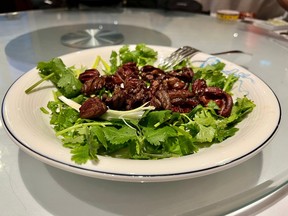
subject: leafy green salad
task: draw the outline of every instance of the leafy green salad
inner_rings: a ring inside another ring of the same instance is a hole
[[[128,159],[158,159],[183,156],[196,153],[202,148],[207,148],[212,145],[219,143],[232,136],[238,131],[237,124],[250,114],[255,106],[254,102],[245,96],[234,101],[230,116],[224,117],[218,114],[219,107],[214,101],[210,102],[205,106],[199,104],[190,111],[182,113],[164,109],[159,110],[147,103],[141,105],[134,109],[124,111],[109,109],[100,118],[88,119],[80,117],[79,108],[89,97],[82,92],[83,84],[79,79],[79,75],[87,69],[98,68],[103,74],[113,75],[121,65],[130,62],[136,63],[139,69],[147,65],[154,65],[157,60],[158,53],[144,44],[137,44],[133,50],[127,45],[123,45],[118,52],[112,51],[108,64],[101,56],[97,56],[94,65],[78,68],[74,66],[67,67],[60,58],[54,58],[46,62],[39,62],[37,66],[40,76],[39,81],[25,91],[29,95],[42,81],[51,81],[57,89],[53,90],[54,100],[48,102],[47,107],[41,107],[42,112],[50,116],[50,123],[56,134],[62,142],[63,146],[70,149],[71,155],[71,160],[78,164],[85,164],[88,160],[98,161],[100,155]],[[194,74],[193,79],[204,79],[208,86],[217,86],[232,95],[232,88],[238,77],[232,75],[226,76],[222,72],[226,64],[221,62],[201,68],[193,66],[189,60],[185,60],[174,68],[189,67],[193,69]]]

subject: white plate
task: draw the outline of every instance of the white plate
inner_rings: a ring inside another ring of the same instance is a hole
[[[38,72],[35,68],[26,73],[15,82],[6,93],[2,105],[2,115],[3,125],[12,139],[21,149],[43,162],[62,169],[79,174],[98,178],[121,181],[142,182],[170,181],[190,178],[209,174],[226,169],[242,162],[253,156],[261,150],[268,142],[275,132],[280,121],[281,115],[280,105],[273,91],[260,79],[248,71],[230,62],[222,60],[226,65],[224,73],[236,73],[240,78],[233,92],[235,97],[240,97],[246,95],[255,102],[256,107],[250,115],[242,122],[237,126],[241,129],[232,137],[219,144],[215,144],[195,154],[178,158],[172,158],[157,160],[137,160],[121,159],[99,156],[100,161],[96,164],[89,162],[84,165],[77,165],[70,160],[71,155],[68,149],[63,147],[60,141],[49,124],[49,118],[40,111],[40,107],[45,107],[48,101],[52,99],[52,91],[54,87],[48,82],[42,84],[41,88],[29,95],[25,94],[24,90],[39,79]],[[80,67],[81,65],[92,66],[96,56],[100,55],[108,61],[112,50],[117,51],[122,45],[117,46],[103,47],[81,51],[66,55],[61,57],[64,62],[67,66],[75,65]],[[203,53],[199,53],[191,59],[196,63],[202,65],[214,63],[220,59]],[[171,47],[149,46],[158,51],[159,60],[170,54],[175,49]]]

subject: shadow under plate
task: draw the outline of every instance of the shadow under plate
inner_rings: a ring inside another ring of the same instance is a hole
[[[263,160],[262,152],[247,161],[227,170],[201,177],[178,181],[154,183],[145,183],[121,182],[105,180],[78,175],[41,163],[20,150],[19,152],[18,160],[21,176],[24,183],[31,194],[42,207],[54,215],[80,215],[84,213],[86,215],[125,215],[130,216],[135,215],[135,211],[139,215],[178,215],[193,211],[199,208],[207,208],[220,200],[232,197],[255,186],[258,182],[261,171]],[[228,202],[223,210],[227,211],[231,210]]]

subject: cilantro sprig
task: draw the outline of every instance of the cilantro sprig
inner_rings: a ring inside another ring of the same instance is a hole
[[[39,62],[37,66],[38,71],[39,69],[39,75],[43,78],[37,82],[30,87],[25,90],[25,93],[29,94],[30,93],[40,84],[44,81],[49,80],[53,83],[64,96],[70,98],[77,96],[81,93],[82,83],[78,80],[78,75],[74,69],[73,71],[73,68],[66,67],[62,60],[59,58],[54,58],[50,61],[46,62]]]
[[[225,66],[226,65],[222,62],[218,62],[218,63],[211,65],[207,65],[206,67],[200,68],[194,68],[195,74],[195,79],[197,79],[197,78],[206,80],[207,85],[209,86],[213,86],[221,88],[224,91],[231,93],[233,86],[237,81],[240,78],[232,74],[227,75],[229,76],[225,76],[222,72]]]

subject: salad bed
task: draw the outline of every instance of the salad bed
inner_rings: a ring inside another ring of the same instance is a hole
[[[58,90],[54,92],[54,100],[48,102],[47,107],[41,107],[42,112],[51,116],[50,123],[53,127],[57,135],[62,140],[63,146],[71,149],[71,159],[78,164],[83,164],[90,160],[98,160],[98,155],[105,155],[119,158],[142,159],[157,159],[171,157],[177,157],[195,153],[200,149],[222,141],[232,136],[238,131],[237,124],[245,118],[254,108],[255,104],[245,96],[234,101],[228,113],[221,112],[231,99],[233,85],[239,78],[233,75],[226,76],[221,72],[225,66],[222,62],[202,68],[195,68],[188,59],[175,67],[167,70],[160,80],[159,76],[142,76],[153,64],[153,70],[149,70],[149,75],[151,71],[164,71],[154,65],[157,59],[157,53],[144,44],[138,44],[134,50],[130,50],[129,46],[125,45],[118,52],[112,51],[109,64],[98,55],[92,68],[83,68],[67,67],[58,57],[46,62],[39,62],[37,68],[42,79],[26,90],[27,95],[43,81],[50,80]],[[132,66],[137,72],[137,83],[134,79],[131,90],[135,90],[139,83],[144,84],[144,93],[139,95],[145,96],[145,100],[138,100],[134,103],[128,103],[129,99],[134,97],[140,91],[129,91],[134,73],[123,76],[123,68],[128,65]],[[101,71],[101,75],[87,77],[91,71]],[[115,85],[111,88],[111,83],[103,85],[99,84],[102,79],[107,83],[108,78]],[[205,82],[205,86],[201,89],[196,83],[200,80]],[[104,70],[100,69],[100,64],[104,64]],[[170,95],[178,95],[172,99]],[[91,90],[91,83],[95,84]],[[189,77],[187,81],[187,70]],[[183,99],[183,95],[188,95]]]

